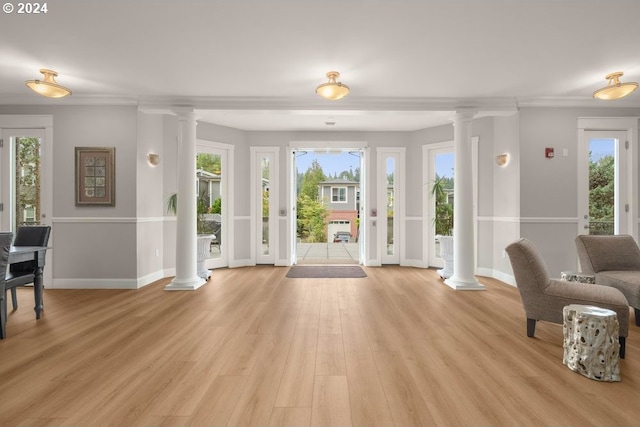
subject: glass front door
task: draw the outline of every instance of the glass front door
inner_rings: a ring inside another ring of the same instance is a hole
[[[2,229],[15,231],[17,227],[25,225],[39,225],[42,221],[42,215],[41,184],[42,180],[41,151],[44,131],[37,130],[14,130],[4,131],[2,136],[3,146],[0,157],[0,173],[2,177],[2,183],[0,187],[1,201],[0,210]]]
[[[428,198],[426,196],[427,204],[426,209],[428,213],[428,260],[429,266],[438,267],[444,267],[441,251],[441,240],[439,236],[452,236],[453,232],[454,182],[454,169],[455,159],[453,142],[428,149],[426,170],[428,176],[426,177]]]
[[[278,249],[279,229],[278,223],[279,217],[278,204],[279,200],[278,193],[279,172],[278,167],[278,147],[251,147],[252,171],[251,170],[253,216],[252,220],[255,225],[253,229],[254,236],[255,258],[257,264],[275,264],[278,259],[279,253]]]
[[[213,143],[205,141],[198,141],[197,145],[196,166],[198,205],[198,233],[209,234],[214,236],[211,242],[209,256],[205,262],[206,268],[218,268],[228,266],[228,234],[227,230],[228,208],[226,201],[228,177],[228,150]]]
[[[377,148],[379,174],[377,179],[378,191],[378,218],[377,222],[380,253],[380,263],[385,264],[400,264],[402,244],[401,225],[403,218],[402,200],[403,190],[403,179],[404,149],[396,148]]]
[[[582,229],[579,231],[583,234],[608,235],[627,233],[627,218],[629,207],[627,194],[626,151],[626,131],[586,131],[583,143],[583,148],[588,155],[586,159],[588,164],[581,167],[589,169],[585,176],[587,183],[583,183],[581,193],[580,191]]]

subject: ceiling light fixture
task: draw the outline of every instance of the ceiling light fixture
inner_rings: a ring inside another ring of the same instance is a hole
[[[335,71],[330,71],[326,73],[326,77],[330,80],[326,83],[322,84],[317,87],[316,92],[319,95],[327,99],[332,100],[336,100],[340,99],[349,94],[350,90],[348,86],[340,82],[337,82],[336,79],[340,76],[339,72]]]
[[[622,98],[628,95],[637,89],[639,83],[630,82],[622,83],[618,80],[623,74],[623,72],[615,72],[607,75],[605,78],[609,81],[607,86],[597,90],[593,93],[593,97],[602,100],[614,100]]]
[[[44,80],[29,80],[25,81],[25,85],[40,95],[51,98],[60,98],[71,94],[72,92],[67,88],[58,84],[55,80],[55,78],[58,74],[57,72],[47,69],[40,69],[40,73],[44,74]]]

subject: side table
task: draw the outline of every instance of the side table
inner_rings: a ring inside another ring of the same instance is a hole
[[[620,381],[619,352],[619,344],[618,340],[619,326],[616,313],[614,311],[593,306],[571,304],[563,308],[563,319],[564,347],[563,363],[571,370],[591,379],[602,381]]]

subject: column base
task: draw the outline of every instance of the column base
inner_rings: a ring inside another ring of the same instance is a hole
[[[207,281],[199,277],[192,278],[194,279],[178,280],[174,279],[171,283],[165,286],[164,290],[169,291],[195,290],[207,283]]]
[[[470,280],[458,279],[455,276],[445,280],[444,281],[445,284],[455,290],[484,290],[487,289],[474,278]]]

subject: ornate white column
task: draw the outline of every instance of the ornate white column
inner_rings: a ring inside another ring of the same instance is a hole
[[[178,171],[176,246],[176,274],[171,283],[166,286],[164,290],[195,290],[207,282],[197,275],[197,261],[196,188],[196,116],[193,109],[188,109],[178,109],[174,110],[178,118]]]
[[[455,154],[454,191],[453,266],[453,274],[450,278],[445,280],[445,284],[456,290],[485,290],[484,286],[477,281],[474,274],[474,254],[475,250],[474,243],[473,194],[472,159],[472,120],[476,111],[462,109],[457,111],[454,123],[454,149]]]

